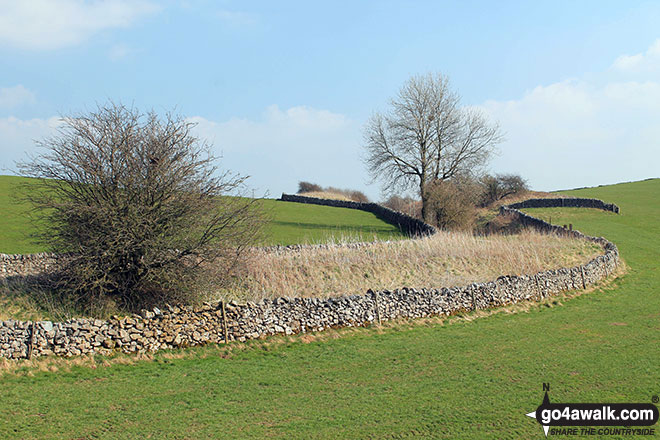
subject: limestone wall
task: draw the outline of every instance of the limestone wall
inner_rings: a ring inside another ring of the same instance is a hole
[[[282,194],[280,200],[301,203],[357,209],[373,213],[379,218],[388,223],[395,225],[405,233],[411,236],[427,235],[436,233],[436,229],[420,220],[399,212],[375,203],[363,203],[350,201],[323,199],[294,195]]]
[[[537,198],[525,200],[525,201],[508,205],[509,208],[517,209],[530,208],[571,207],[594,208],[619,213],[619,207],[614,204],[608,204],[599,199],[579,198],[560,197],[558,198]]]
[[[259,338],[270,335],[320,331],[330,328],[370,325],[377,322],[401,318],[416,318],[484,309],[531,300],[538,300],[569,290],[583,289],[605,278],[616,269],[619,259],[617,247],[606,239],[587,236],[577,231],[570,231],[527,215],[512,207],[502,207],[500,212],[517,216],[522,223],[538,229],[572,236],[592,241],[602,246],[603,254],[580,266],[543,271],[535,274],[519,276],[503,276],[486,283],[475,283],[465,286],[416,289],[403,288],[391,291],[369,291],[364,294],[323,299],[313,298],[286,298],[268,299],[255,303],[209,303],[199,307],[176,307],[168,306],[163,309],[144,310],[141,315],[107,320],[89,319],[75,319],[58,323],[47,321],[0,321],[0,357],[17,359],[35,356],[55,355],[70,356],[93,353],[107,354],[115,350],[130,352],[156,351],[162,349]],[[20,261],[21,267],[31,268],[29,261],[13,256],[7,260]],[[6,268],[7,274],[19,269]]]
[[[62,257],[56,254],[50,253],[36,253],[34,254],[0,254],[0,278],[5,278],[13,276],[23,276],[38,275],[56,270]]]

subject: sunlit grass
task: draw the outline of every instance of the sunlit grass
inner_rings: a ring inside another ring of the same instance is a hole
[[[353,248],[348,247],[308,248],[297,251],[278,252],[255,250],[251,253],[247,271],[230,290],[222,293],[222,297],[243,300],[259,300],[265,297],[295,296],[322,297],[364,293],[368,289],[381,290],[405,287],[426,288],[450,287],[494,280],[502,274],[518,275],[531,274],[550,268],[569,267],[584,263],[604,251],[598,246],[589,242],[529,231],[513,236],[494,235],[488,236],[476,236],[469,233],[441,231],[433,236],[418,239],[376,243],[367,247]]]
[[[620,216],[592,209],[561,209],[541,212],[558,224],[569,223],[587,234],[607,237],[617,245],[628,267],[627,274],[594,291],[572,298],[553,298],[539,306],[504,308],[511,311],[472,319],[405,321],[377,328],[332,331],[319,338],[302,336],[273,339],[223,347],[201,347],[126,361],[67,364],[62,359],[50,367],[29,364],[1,377],[0,438],[42,439],[57,438],[164,438],[391,439],[395,438],[496,439],[544,438],[539,424],[524,415],[542,403],[542,383],[551,384],[550,399],[555,402],[649,402],[657,392],[660,370],[657,348],[660,344],[660,273],[657,269],[660,244],[660,180],[567,192],[571,195],[598,198],[621,206]]]

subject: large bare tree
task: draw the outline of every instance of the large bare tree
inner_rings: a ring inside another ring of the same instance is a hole
[[[429,189],[431,184],[446,181],[467,173],[476,174],[484,167],[502,137],[499,125],[490,123],[479,110],[461,107],[459,95],[451,89],[448,78],[439,73],[411,77],[402,87],[396,97],[390,101],[390,110],[386,113],[375,113],[365,126],[365,162],[373,179],[382,181],[385,190],[391,192],[416,188],[422,200],[422,217],[430,222]]]
[[[54,252],[71,254],[57,281],[57,290],[72,293],[84,309],[93,310],[109,300],[128,310],[166,302],[180,302],[202,299],[214,283],[219,283],[239,260],[243,250],[252,244],[259,227],[254,200],[227,196],[242,186],[245,177],[219,170],[207,144],[192,134],[193,125],[180,116],[168,115],[161,118],[153,111],[144,113],[119,104],[109,103],[92,112],[64,118],[58,134],[38,143],[46,150],[43,154],[20,166],[23,176],[38,178],[30,183],[27,195],[37,210],[42,241]]]

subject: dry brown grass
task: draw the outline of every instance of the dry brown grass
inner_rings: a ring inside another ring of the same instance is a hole
[[[222,298],[255,301],[269,297],[326,297],[347,294],[362,294],[368,289],[393,289],[402,287],[439,288],[492,280],[503,274],[517,275],[535,273],[542,270],[583,263],[602,252],[599,247],[589,242],[524,230],[522,234],[511,236],[496,235],[484,237],[468,233],[444,232],[422,239],[378,243],[359,249],[336,247],[329,249],[303,249],[299,251],[268,252],[255,249],[250,257],[248,272],[236,281],[232,287],[219,293]]]
[[[318,191],[314,192],[309,192],[297,194],[301,196],[308,197],[323,199],[339,200],[346,201],[353,201],[347,195],[339,193],[326,191]]]
[[[321,332],[303,333],[288,336],[276,335],[253,340],[248,343],[210,344],[203,351],[187,349],[166,350],[158,353],[135,353],[127,354],[118,352],[109,357],[99,356],[78,356],[69,358],[55,357],[42,357],[30,359],[10,360],[0,358],[0,378],[6,375],[19,376],[33,376],[39,372],[71,371],[73,367],[83,367],[93,369],[115,365],[131,365],[143,362],[149,362],[159,359],[202,359],[215,356],[229,358],[248,350],[272,350],[278,347],[298,343],[308,344],[349,337],[359,333],[364,334],[363,329],[359,327],[343,327],[345,328],[327,329]],[[526,301],[501,307],[447,316],[442,315],[416,319],[400,318],[370,326],[372,330],[371,335],[392,331],[411,329],[417,326],[440,326],[449,325],[459,322],[466,322],[499,314],[512,314],[527,313],[539,307],[562,307],[563,303],[576,297],[596,291],[607,292],[618,288],[618,279],[628,271],[623,259],[613,275],[584,290],[569,291],[538,301]]]

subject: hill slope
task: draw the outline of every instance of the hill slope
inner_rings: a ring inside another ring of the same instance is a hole
[[[660,368],[657,348],[660,343],[660,273],[657,269],[660,245],[660,179],[577,191],[566,194],[599,198],[620,205],[621,216],[585,209],[569,209],[551,212],[554,223],[570,223],[587,234],[603,235],[617,244],[630,271],[607,288],[564,301],[559,299],[514,315],[502,313],[478,319],[441,324],[438,319],[409,325],[326,333],[319,342],[308,336],[254,342],[248,346],[208,347],[155,356],[155,361],[132,360],[133,365],[87,366],[71,367],[70,372],[34,372],[34,376],[5,374],[0,380],[3,391],[0,409],[0,438],[130,438],[149,433],[154,438],[414,438],[544,438],[539,424],[524,415],[542,403],[542,382],[551,383],[550,399],[559,402],[649,402],[659,391]],[[66,361],[53,360],[39,366],[43,369],[67,366]]]
[[[273,220],[266,229],[264,245],[308,243],[314,243],[346,239],[353,241],[369,241],[377,238],[382,240],[395,239],[405,237],[398,228],[379,219],[372,213],[357,210],[277,201],[272,199],[265,199],[261,202]],[[19,184],[30,180],[14,176],[0,176],[0,253],[28,253],[43,252],[44,248],[29,238],[34,229],[33,225],[26,220],[30,209],[28,204],[16,202],[16,197],[19,193]]]

